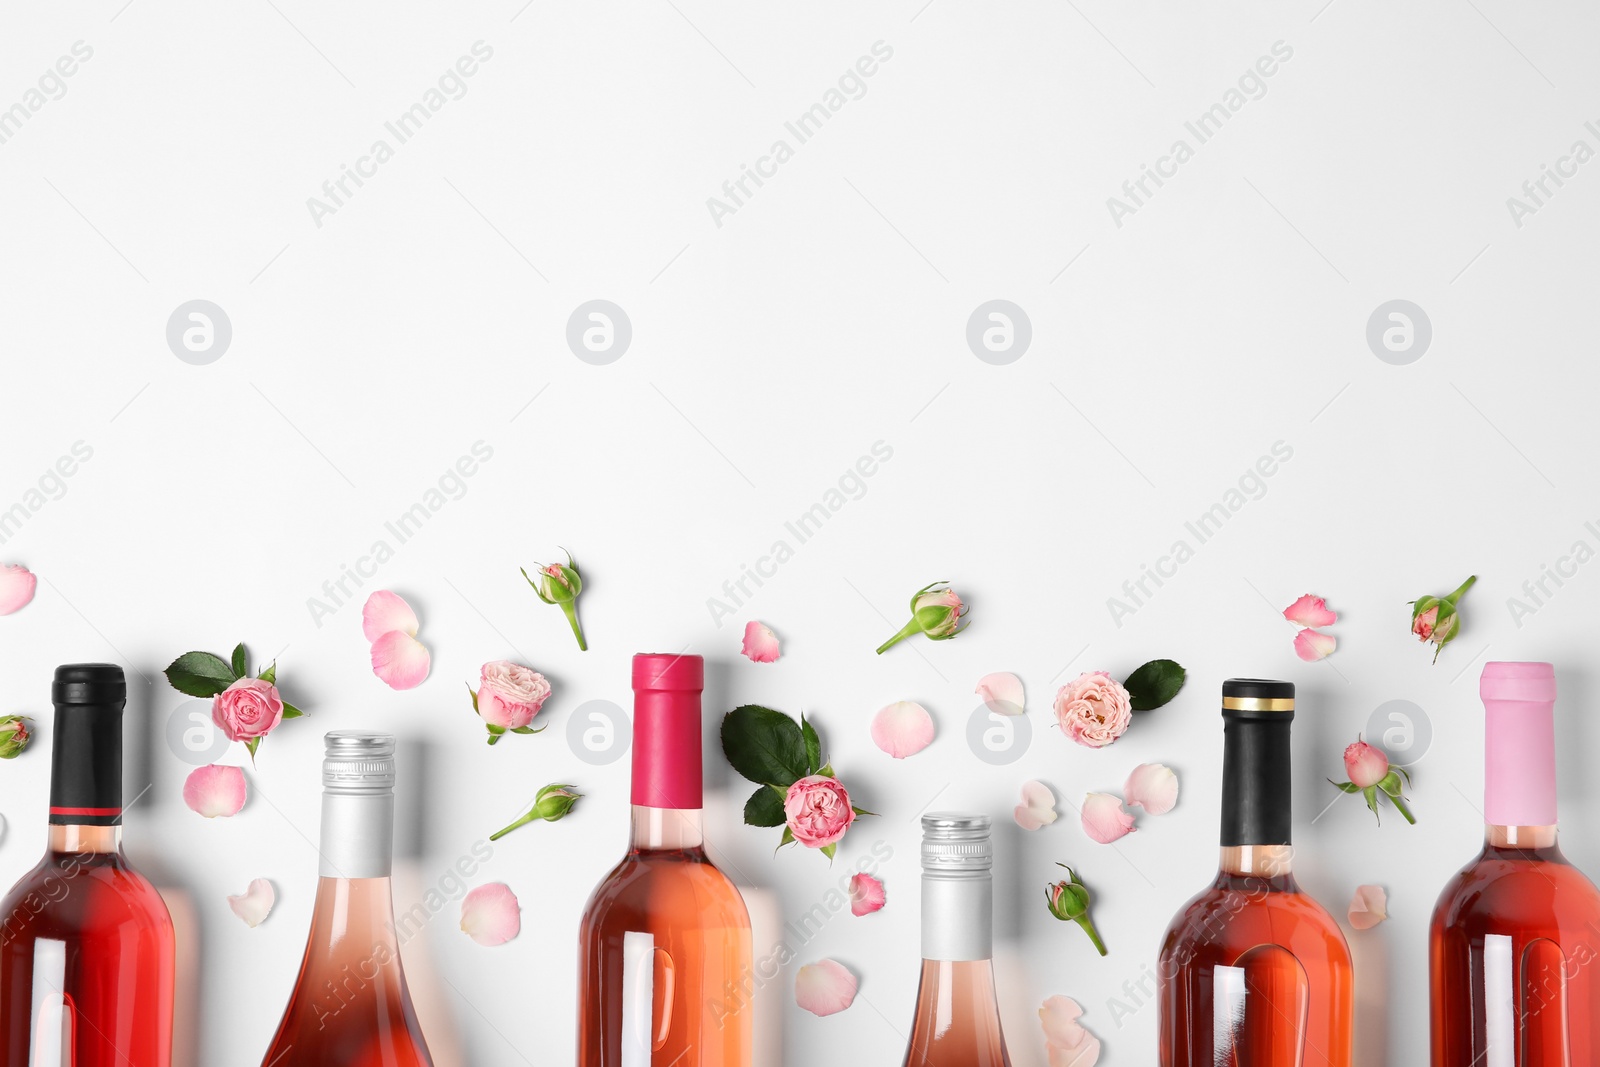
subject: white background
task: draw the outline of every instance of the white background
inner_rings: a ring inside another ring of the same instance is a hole
[[[862,977],[855,1006],[824,1020],[794,1009],[785,970],[763,1028],[787,1064],[899,1062],[918,972],[916,817],[930,802],[996,816],[1000,989],[1015,1062],[1043,1063],[1036,1007],[1050,993],[1075,996],[1118,1067],[1155,1061],[1156,1014],[1119,991],[1149,972],[1165,922],[1214,872],[1223,677],[1269,675],[1297,682],[1296,828],[1301,880],[1341,918],[1358,883],[1386,885],[1394,918],[1350,939],[1357,966],[1360,1064],[1417,1064],[1426,1057],[1426,922],[1439,887],[1479,847],[1482,716],[1474,685],[1485,659],[1553,659],[1561,682],[1562,801],[1570,826],[1591,824],[1592,566],[1519,621],[1506,603],[1600,520],[1592,463],[1592,260],[1600,163],[1583,168],[1519,228],[1505,200],[1594,133],[1596,11],[1583,5],[1347,0],[1219,5],[826,3],[777,7],[696,0],[436,6],[114,1],[0,11],[0,108],[16,103],[80,39],[94,55],[1,146],[0,510],[20,502],[79,440],[94,454],[0,549],[42,577],[37,602],[0,623],[0,711],[39,717],[36,747],[0,769],[0,884],[29,868],[44,846],[50,673],[58,662],[110,659],[130,670],[128,793],[128,853],[193,904],[202,972],[198,1063],[253,1066],[276,1025],[302,949],[315,882],[321,732],[334,727],[391,728],[409,743],[400,791],[417,818],[402,905],[554,780],[589,794],[572,818],[507,837],[474,881],[505,880],[524,905],[521,937],[490,951],[460,934],[453,903],[405,951],[441,1062],[564,1063],[573,1055],[575,930],[584,899],[626,842],[628,760],[590,767],[565,742],[571,710],[591,698],[627,704],[630,654],[688,649],[708,657],[707,724],[746,700],[813,716],[840,776],[870,810],[832,865],[736,821],[747,786],[709,749],[710,845],[779,921],[801,915],[880,840],[892,847],[884,912],[832,918],[799,959],[835,956]],[[245,641],[308,714],[265,742],[243,814],[207,823],[181,803],[186,764],[163,741],[180,698],[159,675],[175,654]],[[419,690],[393,694],[369,674],[358,597],[316,625],[307,605],[480,440],[494,455],[371,580],[417,605],[434,672]],[[1052,692],[1082,669],[1128,670],[1163,655],[1191,669],[1184,693],[1103,752],[1076,747],[1049,726]],[[1342,749],[1390,699],[1421,707],[1433,739],[1415,768],[1416,828],[1334,796]],[[1294,55],[1144,206],[1115,225],[1106,203],[1281,40]],[[549,674],[548,732],[487,748],[463,690],[482,662],[504,656]],[[481,39],[494,56],[335,213],[315,223],[306,204]],[[1136,614],[1114,622],[1106,606],[1280,440],[1294,455]],[[1111,849],[1086,840],[1071,807],[1151,759],[1178,769],[1182,802]],[[894,456],[722,626],[706,606],[880,440]],[[894,56],[720,227],[706,205],[881,40]],[[1009,767],[979,762],[964,740],[977,677],[1004,669],[1026,678],[1033,745]],[[949,578],[971,603],[971,629],[952,642],[872,650],[900,625],[910,591]],[[627,309],[633,344],[608,367],[580,362],[564,341],[569,314],[595,297]],[[181,363],[164,338],[172,310],[197,297],[226,309],[234,339],[211,366]],[[973,309],[998,297],[1026,309],[1033,344],[1009,366],[980,362],[964,338]],[[1411,365],[1380,362],[1365,340],[1368,316],[1394,298],[1426,309],[1434,341]],[[921,700],[939,721],[933,747],[895,764],[869,741],[870,714],[893,699]],[[1472,572],[1463,633],[1437,662],[1407,635],[1409,599],[1446,592]],[[1280,608],[1310,590],[1339,610],[1339,651],[1323,665],[1298,662]],[[589,653],[517,571],[576,552]],[[1056,860],[1081,868],[1110,957],[1043,909]],[[1057,789],[1064,818],[1031,836],[1009,822],[1020,782],[1034,776]],[[224,902],[260,875],[278,886],[277,911],[251,931]],[[753,616],[778,630],[784,659],[759,667],[738,657],[739,630]],[[1567,836],[1570,858],[1600,868],[1594,836]]]

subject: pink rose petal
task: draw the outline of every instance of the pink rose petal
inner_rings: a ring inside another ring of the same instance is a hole
[[[1058,816],[1055,806],[1055,797],[1048,785],[1036,780],[1023,783],[1021,790],[1022,802],[1014,810],[1014,820],[1025,830],[1034,831],[1054,822]]]
[[[753,620],[746,625],[741,651],[751,661],[759,663],[774,663],[779,657],[779,642],[775,633],[763,623]]]
[[[935,730],[932,718],[922,706],[914,702],[900,701],[880,709],[875,715],[871,725],[871,739],[882,750],[897,759],[902,759],[921,751],[933,741]]]
[[[1078,1022],[1083,1010],[1072,998],[1057,995],[1046,999],[1038,1013],[1045,1036],[1049,1067],[1092,1067],[1097,1061],[1101,1050],[1099,1040]]]
[[[1112,843],[1134,830],[1134,817],[1124,810],[1121,800],[1115,796],[1103,793],[1090,793],[1086,795],[1081,814],[1082,827],[1090,838],[1102,844]]]
[[[1348,916],[1351,926],[1359,931],[1372,928],[1388,918],[1386,892],[1378,885],[1362,885],[1357,887],[1349,907]]]
[[[520,931],[520,907],[516,897],[506,884],[496,882],[477,887],[468,893],[462,903],[460,928],[479,944],[488,947],[501,945],[517,937]]]
[[[1294,639],[1294,648],[1297,655],[1304,661],[1318,661],[1328,656],[1335,650],[1337,642],[1334,636],[1310,629],[1301,629]]]
[[[1295,625],[1306,628],[1316,628],[1330,625],[1337,621],[1337,614],[1327,608],[1325,599],[1308,593],[1303,595],[1282,612],[1284,617]]]
[[[380,589],[369,596],[363,610],[363,632],[369,643],[373,643],[389,632],[401,631],[413,637],[419,632],[419,621],[414,611],[406,601],[395,593]]]
[[[372,645],[371,658],[373,673],[393,690],[409,690],[421,684],[428,677],[432,658],[427,648],[403,630],[394,630],[383,635]]]
[[[0,565],[0,616],[9,615],[18,611],[31,602],[35,595],[37,579],[26,567],[18,564]]]
[[[880,910],[885,905],[885,893],[882,881],[869,874],[863,872],[855,874],[850,880],[848,890],[851,902],[852,915],[861,916]]]
[[[1123,790],[1127,805],[1141,807],[1152,816],[1168,813],[1176,804],[1180,785],[1175,772],[1162,764],[1149,763],[1139,765],[1130,774]]]
[[[250,883],[244,895],[228,895],[229,908],[251,928],[257,927],[270,914],[275,902],[275,892],[270,882],[263,878],[257,878]]]
[[[799,1007],[818,1016],[827,1016],[847,1009],[853,1002],[857,989],[857,978],[845,967],[834,960],[826,958],[800,967],[795,980],[795,1000]]]
[[[246,802],[247,792],[245,775],[240,767],[214,764],[198,768],[190,773],[186,780],[183,791],[184,802],[195,812],[207,818],[230,817],[238,813]]]
[[[1024,714],[1024,689],[1022,681],[1017,675],[1003,672],[989,674],[980,679],[975,691],[994,714],[1013,716]]]

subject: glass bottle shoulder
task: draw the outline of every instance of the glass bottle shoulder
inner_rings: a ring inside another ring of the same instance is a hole
[[[1263,945],[1278,945],[1301,957],[1312,957],[1349,967],[1349,950],[1337,921],[1319,902],[1302,890],[1290,875],[1269,878],[1221,873],[1214,882],[1190,899],[1174,916],[1163,939],[1162,960],[1166,967],[1181,967],[1188,957],[1205,956],[1205,962],[1233,962],[1223,958]]]
[[[1600,891],[1586,875],[1568,862],[1556,846],[1537,849],[1516,849],[1488,845],[1450,879],[1440,894],[1433,913],[1433,928],[1464,927],[1584,926],[1600,917]]]
[[[711,928],[749,927],[748,913],[743,897],[730,879],[698,848],[659,850],[637,849],[629,852],[597,885],[585,907],[585,925],[606,924],[611,920],[671,915],[678,921]]]

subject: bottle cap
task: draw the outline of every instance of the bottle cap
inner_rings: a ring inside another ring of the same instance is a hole
[[[1553,665],[1539,662],[1487,662],[1480,677],[1480,695],[1486,710],[1485,783],[1485,819],[1489,825],[1546,826],[1557,823],[1556,769],[1554,711],[1556,688]]]
[[[1288,713],[1291,718],[1294,710],[1295,686],[1290,682],[1268,679],[1235,678],[1224,681],[1222,693],[1223,714],[1238,717],[1236,713]]]
[[[100,663],[65,664],[56,669],[52,691],[53,703],[57,705],[84,706],[120,705],[125,702],[127,689],[123,669],[118,665]]]
[[[704,680],[704,660],[697,654],[636,654],[632,662],[632,681],[635,694],[632,748],[632,802],[635,806],[678,810],[699,809],[703,806],[703,781],[702,758],[703,736],[701,697]]]
[[[922,816],[923,839],[921,849],[922,867],[926,871],[971,872],[988,872],[993,866],[993,847],[991,837],[991,821],[989,816],[946,812],[934,812]]]
[[[395,740],[393,734],[356,730],[331,731],[325,735],[326,754],[323,765],[323,781],[325,792],[348,795],[388,793],[393,791],[396,779]]]

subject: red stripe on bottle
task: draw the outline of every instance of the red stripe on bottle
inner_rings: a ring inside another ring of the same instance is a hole
[[[124,810],[120,807],[53,807],[49,809],[49,815],[76,816],[114,816],[119,814]]]

